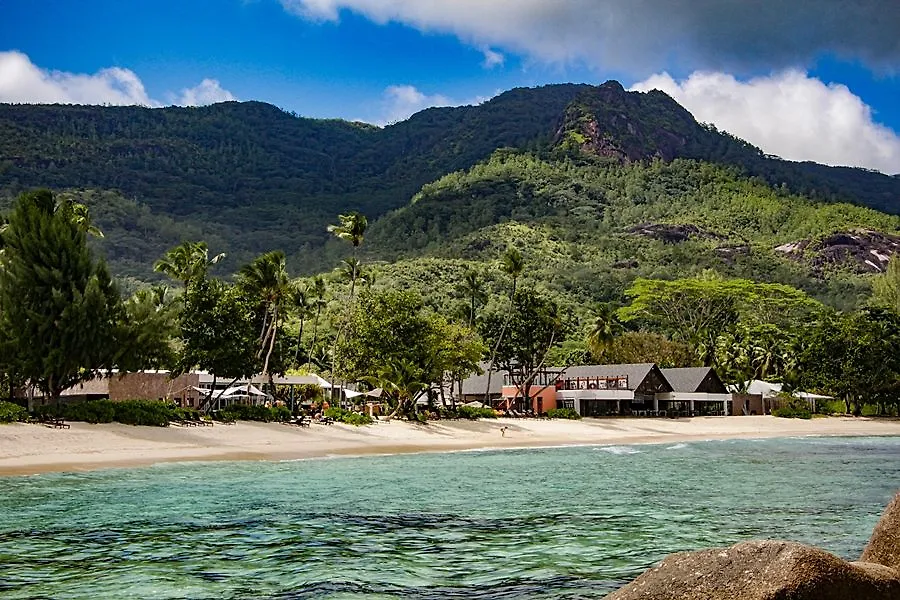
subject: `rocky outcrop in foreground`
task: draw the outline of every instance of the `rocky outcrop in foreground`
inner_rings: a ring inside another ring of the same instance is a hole
[[[779,541],[757,541],[741,543],[728,548],[673,554],[630,584],[608,596],[607,600],[900,600],[900,493],[886,509],[859,561],[848,562],[820,549],[793,542]]]

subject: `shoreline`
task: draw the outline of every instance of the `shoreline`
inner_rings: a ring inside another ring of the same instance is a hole
[[[682,419],[632,418],[585,419],[578,421],[519,419],[502,419],[475,421],[439,421],[422,424],[394,421],[359,427],[336,424],[302,428],[274,423],[241,422],[233,426],[156,428],[111,424],[71,423],[71,429],[57,430],[34,424],[13,424],[0,426],[0,477],[59,472],[80,472],[111,468],[131,468],[171,462],[283,461],[404,454],[461,452],[564,447],[681,443],[716,440],[803,437],[843,437],[900,436],[900,420],[853,417],[819,418],[807,421],[766,416],[743,416],[735,417],[699,417]],[[506,427],[506,436],[501,435],[501,427]]]

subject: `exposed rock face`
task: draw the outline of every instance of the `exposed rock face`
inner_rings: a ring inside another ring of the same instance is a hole
[[[887,508],[861,558],[861,562],[847,562],[828,552],[798,543],[782,541],[757,541],[741,543],[729,548],[673,554],[628,585],[608,596],[608,600],[900,600],[900,517],[900,494]]]
[[[874,231],[853,231],[833,234],[821,240],[803,240],[779,246],[775,250],[797,260],[810,259],[815,269],[821,272],[829,266],[848,266],[861,273],[883,272],[891,256],[896,253],[900,253],[900,236]]]

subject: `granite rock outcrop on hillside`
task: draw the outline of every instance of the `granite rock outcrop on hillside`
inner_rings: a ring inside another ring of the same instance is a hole
[[[859,561],[849,562],[823,550],[794,542],[780,541],[756,541],[740,543],[729,548],[672,554],[628,585],[608,596],[608,600],[900,600],[900,493],[886,509]]]

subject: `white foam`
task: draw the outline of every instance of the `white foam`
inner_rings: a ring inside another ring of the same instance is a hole
[[[688,444],[684,443],[679,443],[672,446],[667,447],[666,449],[669,450],[676,450],[683,449],[688,447]]]
[[[635,454],[643,452],[642,451],[632,447],[626,446],[605,446],[596,449],[598,450],[610,453],[616,455],[630,455]]]

